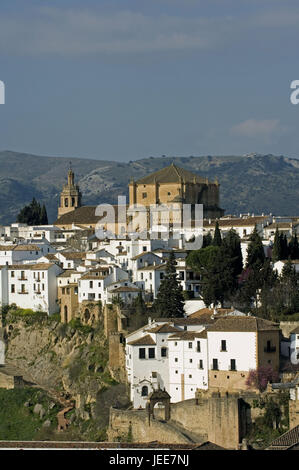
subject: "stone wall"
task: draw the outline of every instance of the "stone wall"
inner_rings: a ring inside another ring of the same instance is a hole
[[[23,387],[24,385],[23,379],[21,376],[17,376],[6,374],[8,373],[1,372],[1,368],[0,370],[0,388],[9,389],[13,389],[19,387]]]
[[[132,438],[133,442],[147,442],[158,441],[162,443],[172,443],[176,444],[185,443],[190,443],[190,439],[182,434],[179,429],[172,425],[155,419],[149,422],[147,412],[144,410],[139,410],[125,411],[112,408],[110,410],[110,417],[108,433],[108,441],[114,442],[121,439],[128,442],[128,435]]]

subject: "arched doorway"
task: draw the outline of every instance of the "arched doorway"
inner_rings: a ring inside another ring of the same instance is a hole
[[[170,418],[170,396],[166,390],[165,389],[163,390],[159,389],[154,391],[149,395],[149,398],[147,404],[147,408],[149,420],[149,424],[150,422],[150,417],[154,418],[154,409],[155,405],[159,403],[163,406],[164,404],[165,414],[165,421],[168,421]]]

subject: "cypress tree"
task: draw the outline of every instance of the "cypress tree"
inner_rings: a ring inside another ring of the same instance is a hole
[[[282,259],[282,242],[281,238],[279,234],[278,228],[276,228],[273,247],[272,252],[272,257],[273,263]]]
[[[254,269],[259,269],[263,266],[265,258],[264,248],[262,242],[262,240],[257,231],[256,226],[255,226],[254,230],[250,236],[249,240],[250,242],[247,249],[247,267],[250,267]]]
[[[175,257],[173,252],[171,252],[166,266],[166,271],[164,279],[162,279],[157,295],[157,299],[154,301],[153,308],[154,311],[159,314],[159,316],[168,318],[175,317],[184,317],[184,299],[182,289],[180,284],[177,278]]]
[[[44,204],[43,207],[39,204],[34,197],[29,205],[23,207],[19,213],[17,217],[17,222],[21,223],[25,223],[29,225],[48,225],[48,219],[46,209]]]
[[[236,232],[232,228],[226,236],[223,241],[223,248],[226,254],[231,260],[231,264],[233,271],[234,277],[236,277],[242,272],[243,268],[243,263],[240,238]]]
[[[216,222],[214,236],[213,241],[213,245],[216,246],[221,246],[222,242],[221,233],[219,228],[219,224],[218,219]]]
[[[48,225],[48,218],[46,208],[44,203],[41,209],[40,218],[40,225]]]
[[[292,260],[296,260],[299,259],[299,245],[297,237],[297,234],[294,235],[296,236],[292,236],[292,237],[289,244],[289,255]]]

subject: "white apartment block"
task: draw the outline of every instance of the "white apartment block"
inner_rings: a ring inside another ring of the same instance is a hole
[[[278,370],[279,360],[279,329],[277,325],[266,320],[241,314],[221,316],[216,318],[212,315],[200,318],[164,319],[156,320],[130,334],[126,338],[126,366],[131,398],[134,408],[144,408],[149,394],[158,387],[165,388],[171,397],[173,403],[184,400],[194,398],[197,389],[205,390],[209,388],[228,390],[247,390],[246,379],[250,370],[255,370],[260,366],[271,365],[274,370]]]
[[[1,291],[0,289],[1,298],[0,296],[1,305],[14,304],[22,308],[29,308],[33,310],[38,310],[46,312],[50,315],[59,311],[59,307],[57,301],[57,277],[63,270],[55,264],[49,263],[37,263],[35,264],[23,264],[4,266],[0,269],[0,281]]]

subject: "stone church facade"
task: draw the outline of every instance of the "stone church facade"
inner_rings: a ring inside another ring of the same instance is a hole
[[[191,205],[191,219],[193,219],[195,204],[203,204],[203,217],[213,219],[219,218],[224,215],[224,210],[220,208],[220,186],[217,180],[212,182],[207,179],[175,165],[171,165],[138,180],[129,182],[129,207],[141,206],[145,207],[149,224],[150,217],[149,212],[152,205],[163,205],[167,208],[177,208],[170,211],[170,223],[174,222],[176,217],[182,220],[181,212],[184,204]],[[96,216],[96,206],[81,206],[81,193],[78,185],[74,183],[74,174],[71,168],[68,172],[68,180],[61,193],[57,219],[54,224],[64,229],[71,229],[75,225],[90,229],[98,228],[103,220],[107,225],[102,227],[109,230],[113,227],[115,234],[124,233],[124,226],[119,226],[117,214],[120,207],[114,206],[116,220],[109,221],[103,216]],[[133,221],[132,212],[127,211],[127,224]],[[161,214],[161,223],[166,215]]]

